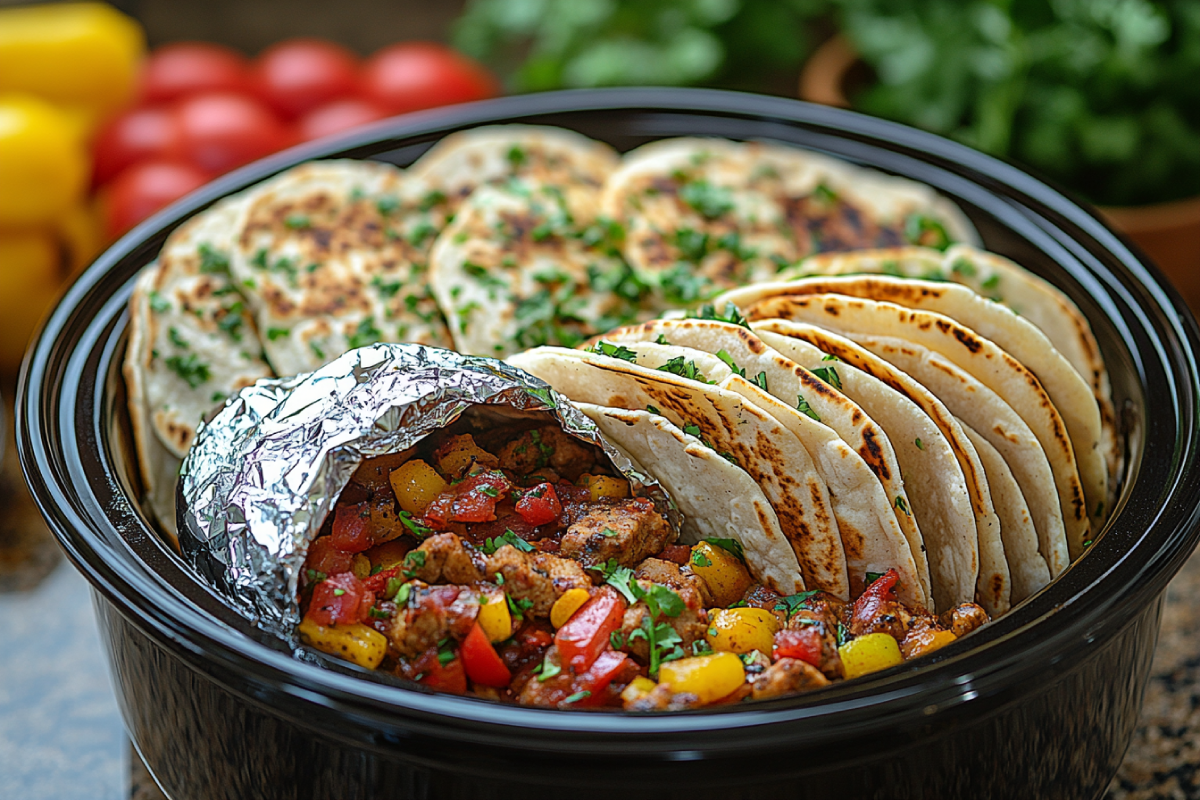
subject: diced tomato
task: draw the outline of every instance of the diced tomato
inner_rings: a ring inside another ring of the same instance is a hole
[[[339,623],[356,623],[368,618],[370,609],[374,605],[375,596],[374,592],[368,591],[360,580],[351,573],[347,572],[331,576],[314,587],[313,594],[306,616],[323,626]]]
[[[384,570],[370,576],[363,581],[364,585],[368,590],[378,594],[384,593],[390,580],[400,577],[402,566],[397,566],[392,568]]]
[[[627,606],[623,597],[610,587],[602,587],[556,632],[555,641],[564,662],[568,664],[578,673],[587,670],[608,645],[610,634],[620,627]]]
[[[671,561],[680,565],[685,565],[689,563],[691,555],[691,548],[686,545],[677,545],[669,545],[662,550],[657,557],[661,559]]]
[[[418,682],[432,689],[457,694],[463,694],[466,690],[466,676],[463,666],[463,658],[457,657],[443,665],[438,658],[438,651],[437,647],[432,647],[420,656],[414,666],[419,675]]]
[[[350,553],[358,553],[366,550],[375,544],[371,536],[370,513],[369,503],[351,504],[338,504],[330,538],[334,546],[340,550]]]
[[[562,512],[562,506],[552,485],[548,483],[541,483],[526,492],[515,505],[516,510],[527,523],[534,526],[547,524],[557,519]]]
[[[495,509],[497,504],[506,497],[512,486],[502,473],[495,471],[486,471],[470,477],[453,488],[455,495],[450,521],[459,522],[483,522],[493,520],[496,516]]]
[[[475,683],[495,688],[505,688],[513,678],[511,672],[498,655],[481,626],[476,622],[462,643],[460,653],[466,675]]]
[[[786,629],[775,634],[774,639],[773,658],[777,660],[781,658],[793,658],[802,660],[814,666],[820,667],[822,658],[822,637],[816,626],[807,626],[797,629]]]
[[[309,546],[305,563],[305,568],[327,576],[350,571],[352,566],[353,554],[339,549],[333,544],[332,537],[323,536],[314,540]]]
[[[870,584],[855,602],[853,607],[852,618],[865,621],[873,619],[880,614],[882,604],[894,603],[896,599],[894,588],[898,580],[898,573],[894,568],[889,570]]]
[[[606,650],[599,654],[591,666],[584,672],[575,678],[574,691],[586,691],[590,693],[588,697],[582,698],[572,705],[587,707],[598,704],[604,700],[603,691],[625,668],[629,659],[622,651]]]

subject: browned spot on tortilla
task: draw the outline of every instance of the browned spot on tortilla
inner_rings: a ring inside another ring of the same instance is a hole
[[[983,348],[983,343],[967,329],[955,325],[948,327],[952,327],[952,335],[965,347],[973,354],[979,353]],[[944,324],[939,320],[939,328]]]
[[[861,432],[863,444],[858,451],[873,473],[882,481],[889,481],[892,477],[891,472],[884,458],[881,442],[874,426],[865,426]]]
[[[999,574],[993,574],[990,579],[990,588],[991,596],[995,601],[999,601],[1003,598],[1004,582],[1003,576]]]
[[[738,327],[735,331],[753,354],[760,355],[766,351],[766,345],[758,338],[744,328]]]

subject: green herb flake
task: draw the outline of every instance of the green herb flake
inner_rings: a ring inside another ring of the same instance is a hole
[[[482,550],[487,555],[491,555],[501,548],[506,545],[510,545],[522,552],[531,552],[536,549],[526,541],[518,536],[510,529],[506,529],[502,535],[492,538],[486,538]]]
[[[730,538],[706,538],[701,540],[729,552],[745,564],[746,559],[743,545],[740,541]]]
[[[843,387],[840,377],[835,367],[823,367],[810,370],[812,374],[819,378],[826,383],[835,389],[840,391]]]
[[[811,598],[819,594],[819,590],[810,590],[793,595],[779,598],[773,610],[785,611],[789,619]]]
[[[400,204],[399,200],[395,197],[388,196],[376,200],[375,205],[378,212],[381,216],[388,216],[399,208]]]
[[[284,223],[287,228],[295,230],[311,228],[311,221],[308,216],[300,214],[291,214],[285,217]]]
[[[587,351],[609,357],[619,359],[636,364],[637,358],[636,353],[632,350],[622,345],[615,344],[600,340],[594,345],[588,348]]]
[[[548,655],[543,661],[538,674],[538,681],[543,682],[561,673],[563,667],[550,661]]]
[[[820,418],[816,411],[811,406],[806,399],[802,395],[798,395],[797,406],[797,410],[814,420],[820,423]]]
[[[375,326],[373,317],[367,317],[359,323],[354,332],[348,337],[347,342],[349,349],[355,349],[373,344],[379,341],[382,337],[382,332]]]
[[[662,416],[662,412],[656,406],[648,404],[646,407],[646,411],[652,414]]]
[[[229,275],[230,269],[230,263],[227,255],[217,250],[207,243],[201,243],[198,248],[199,262],[199,271],[203,274],[214,274]]]
[[[701,550],[695,550],[691,553],[690,564],[697,567],[708,567],[712,565],[711,559]]]
[[[726,350],[722,348],[715,355],[725,364],[729,367],[734,374],[744,378],[746,374],[745,369],[738,366],[734,361],[732,357]]]
[[[752,382],[765,392],[769,391],[768,388],[766,371],[762,371],[753,378]]]
[[[190,349],[189,343],[182,337],[177,329],[172,325],[168,330],[168,338],[173,345],[180,349]]]
[[[414,550],[405,555],[402,572],[407,578],[412,578],[416,577],[416,572],[425,567],[427,556],[427,552],[420,550]]]
[[[716,186],[704,180],[696,180],[685,184],[679,189],[678,197],[687,205],[707,219],[716,219],[733,210],[734,206],[730,190],[724,187]]]
[[[201,361],[196,354],[192,353],[185,356],[176,355],[167,358],[164,364],[193,389],[197,388],[211,378],[211,373],[209,365]]]
[[[895,508],[907,515],[911,516],[911,512],[903,496],[898,495],[895,497],[894,504]]]
[[[149,301],[152,312],[159,314],[165,314],[172,310],[172,304],[157,291],[151,291],[149,294]]]
[[[665,364],[656,368],[659,371],[664,371],[688,379],[697,381],[703,383],[711,383],[697,367],[694,361],[685,359],[683,356],[677,356],[668,360]]]
[[[563,706],[573,704],[589,697],[593,694],[588,690],[581,690],[570,695],[562,701]]]
[[[718,312],[713,303],[705,303],[698,310],[688,315],[688,318],[712,320],[736,325],[751,330],[750,325],[748,321],[732,303],[727,303],[723,311]]]

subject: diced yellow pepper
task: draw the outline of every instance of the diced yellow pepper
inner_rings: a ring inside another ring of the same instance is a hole
[[[411,514],[422,515],[428,506],[440,493],[448,488],[448,483],[428,464],[420,459],[408,461],[391,472],[389,477],[394,492],[401,508]]]
[[[646,677],[638,676],[631,681],[621,693],[621,699],[626,703],[632,702],[642,697],[652,691],[657,685],[654,681]]]
[[[754,582],[744,564],[735,556],[726,550],[707,542],[702,542],[692,547],[689,564],[693,572],[701,576],[707,584],[713,595],[715,605],[725,607],[739,600]]]
[[[586,589],[578,588],[572,588],[563,593],[555,602],[552,607],[550,617],[552,625],[557,629],[566,623],[576,611],[586,603],[590,597],[590,593]]]
[[[626,480],[609,476],[585,474],[580,478],[580,484],[589,488],[592,502],[605,498],[612,498],[621,499],[629,496],[629,485]]]
[[[358,579],[362,580],[370,576],[372,568],[371,560],[366,556],[361,553],[356,553],[352,560],[352,572]]]
[[[411,546],[407,542],[393,540],[375,546],[366,552],[370,560],[373,568],[378,567],[382,570],[389,569],[403,562]]]
[[[710,622],[705,639],[714,650],[742,654],[757,650],[767,654],[772,653],[774,636],[779,628],[779,621],[775,615],[764,609],[747,607],[742,608],[710,610]]]
[[[677,693],[686,692],[696,695],[702,703],[712,702],[730,694],[741,686],[745,679],[743,661],[733,653],[724,652],[708,655],[685,658],[663,664],[659,671],[659,682],[670,686],[671,690]]]
[[[477,463],[485,467],[494,467],[498,465],[498,459],[478,446],[471,435],[465,434],[453,437],[440,447],[437,454],[438,458],[437,465],[442,474],[455,478],[464,476],[472,466]]]
[[[842,645],[838,648],[845,678],[851,679],[892,667],[904,663],[897,641],[888,633],[871,633],[859,637]]]
[[[382,661],[387,651],[387,639],[377,631],[366,625],[359,623],[321,626],[307,617],[298,628],[304,642],[325,653],[338,657],[369,669],[376,669]]]
[[[512,618],[505,596],[501,591],[487,596],[487,602],[481,605],[477,620],[490,642],[500,642],[512,636]]]
[[[902,652],[905,659],[910,659],[931,653],[940,648],[951,643],[957,639],[956,635],[950,631],[942,630],[926,630],[921,633],[907,639],[902,648]]]

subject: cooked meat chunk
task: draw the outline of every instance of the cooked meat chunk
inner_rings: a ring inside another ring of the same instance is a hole
[[[414,577],[428,583],[435,583],[441,580],[456,584],[468,584],[485,580],[484,570],[486,560],[482,553],[453,533],[444,533],[431,536],[422,543],[416,552],[425,553],[422,566],[412,570]]]
[[[587,512],[570,526],[562,539],[560,551],[565,556],[576,559],[588,566],[603,564],[612,558],[623,566],[631,566],[660,551],[671,541],[673,531],[649,500],[642,498],[601,501],[592,505]]]
[[[954,633],[956,637],[961,638],[974,630],[989,621],[987,614],[981,607],[973,603],[964,603],[949,610],[943,614],[941,620],[943,627]]]
[[[591,582],[584,570],[577,563],[545,553],[525,553],[510,545],[505,545],[488,558],[485,565],[485,574],[492,579],[497,573],[503,577],[502,587],[514,600],[531,602],[528,612],[533,617],[547,617],[553,604],[562,593],[571,588],[590,588]]]
[[[676,591],[682,597],[689,608],[707,608],[714,604],[708,584],[688,566],[657,558],[646,558],[635,571],[635,578],[666,586]]]
[[[657,559],[648,559],[635,574],[641,587],[645,589],[656,583],[672,590],[683,600],[685,608],[677,617],[663,615],[658,622],[669,624],[680,637],[679,645],[686,653],[690,652],[693,643],[704,639],[708,626],[708,617],[701,593],[690,583],[689,579],[699,580],[696,575],[684,576],[679,565]],[[649,644],[644,634],[634,636],[634,631],[643,630],[650,625],[650,613],[645,601],[639,601],[627,609],[623,619],[620,635],[623,642],[622,649],[644,661],[649,660]],[[656,575],[653,580],[643,578],[643,567],[646,574]]]
[[[829,605],[822,603],[817,603],[810,607],[806,606],[795,611],[787,621],[786,628],[794,630],[806,629],[815,631],[820,635],[821,641],[820,672],[831,678],[841,678],[842,668],[837,645],[837,630],[840,620]]]
[[[448,637],[462,640],[470,630],[478,614],[479,605],[474,595],[460,586],[430,586],[420,581],[412,581],[407,601],[404,607],[399,609],[388,634],[393,648],[399,655],[411,658],[416,657]]]
[[[547,426],[526,431],[502,447],[497,454],[502,468],[521,476],[548,467],[573,482],[583,473],[592,468],[595,463],[594,449],[555,426]]]
[[[766,669],[753,683],[752,697],[757,700],[773,698],[812,690],[828,685],[829,681],[821,671],[801,659],[782,658]]]
[[[874,597],[864,594],[855,603],[847,626],[854,637],[872,633],[888,633],[899,641],[905,637],[914,616],[898,600],[884,596]]]
[[[684,692],[678,693],[673,692],[669,685],[660,684],[646,694],[624,705],[626,711],[652,712],[685,710],[702,706],[699,698],[693,694]]]

